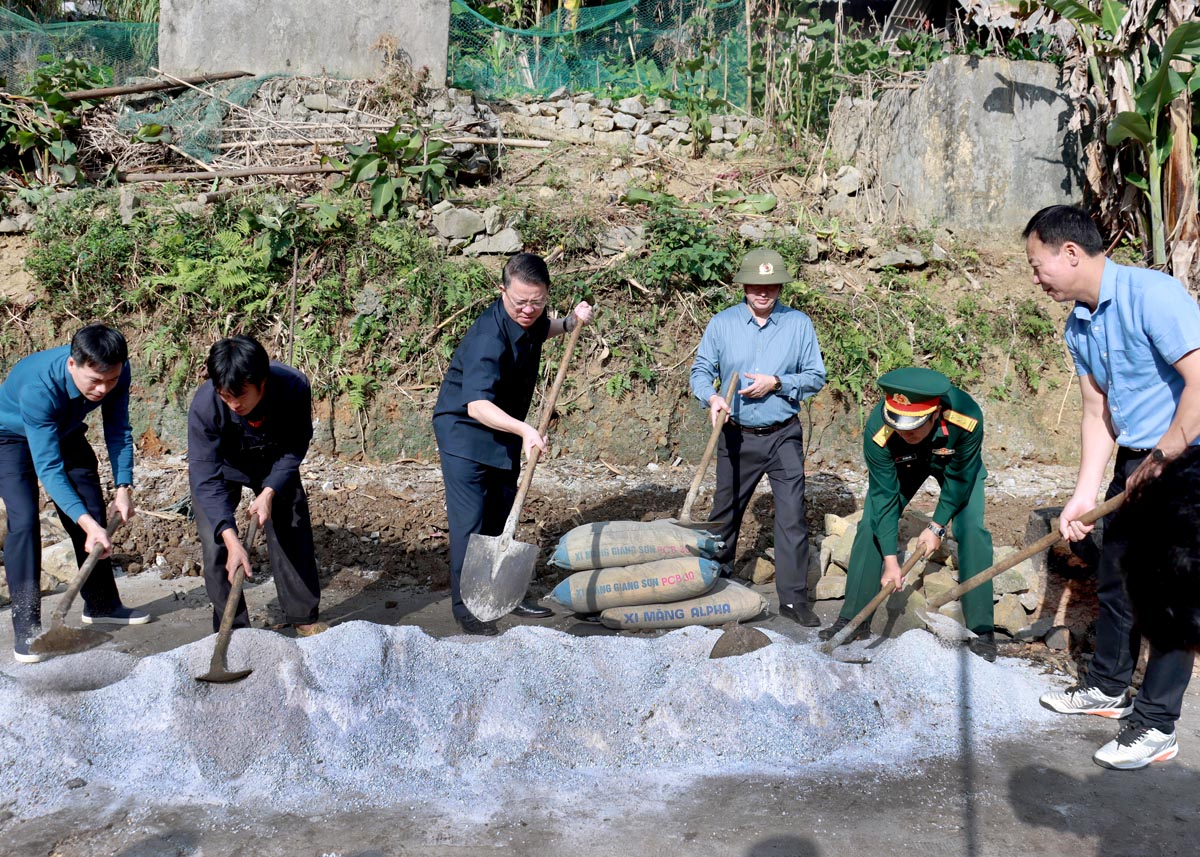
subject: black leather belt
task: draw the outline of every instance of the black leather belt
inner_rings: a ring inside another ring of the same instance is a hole
[[[729,423],[739,430],[744,434],[748,434],[756,436],[763,436],[770,435],[790,425],[796,420],[796,416],[794,415],[788,419],[766,426],[745,426],[730,420]]]

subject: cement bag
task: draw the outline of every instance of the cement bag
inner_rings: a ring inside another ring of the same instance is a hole
[[[627,566],[676,557],[701,557],[711,559],[724,545],[709,532],[692,529],[665,522],[648,522],[615,521],[586,524],[575,528],[562,536],[549,563],[570,571]]]
[[[720,564],[713,560],[696,557],[676,557],[637,565],[576,572],[559,583],[548,597],[574,612],[589,613],[636,604],[656,604],[679,601],[699,596],[709,591],[719,576]]]
[[[661,629],[697,625],[717,626],[732,621],[744,621],[760,615],[767,606],[767,600],[761,595],[746,587],[727,579],[720,579],[707,595],[685,601],[659,605],[650,604],[631,607],[615,607],[604,610],[599,618],[606,627],[620,629]]]

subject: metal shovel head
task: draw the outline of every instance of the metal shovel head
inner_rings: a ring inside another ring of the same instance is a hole
[[[196,677],[196,680],[213,683],[230,683],[238,681],[246,677],[252,673],[252,669],[236,670],[231,671],[222,669],[218,667],[213,667],[206,673]]]
[[[471,534],[460,580],[460,593],[464,603],[473,616],[484,622],[494,621],[511,612],[526,595],[536,565],[538,550],[536,546],[500,536],[489,536]]]
[[[73,628],[65,625],[56,625],[45,631],[31,642],[30,651],[35,654],[44,655],[61,655],[77,653],[96,647],[111,639],[111,635],[98,630]]]

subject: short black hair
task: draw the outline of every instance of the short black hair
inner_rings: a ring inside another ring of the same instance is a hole
[[[1105,537],[1124,543],[1119,565],[1140,632],[1160,651],[1187,649],[1200,651],[1200,448],[1192,447],[1166,465],[1158,477],[1142,483],[1116,515]]]
[[[550,287],[550,275],[545,261],[540,256],[530,253],[520,253],[511,257],[505,265],[502,274],[502,285],[506,290],[513,279],[518,279],[531,286]]]
[[[1075,243],[1090,257],[1102,254],[1105,248],[1104,240],[1091,217],[1081,207],[1064,205],[1055,205],[1041,209],[1030,219],[1021,236],[1026,239],[1036,234],[1039,240],[1048,247],[1057,251],[1067,241]]]
[[[72,339],[70,355],[77,366],[91,366],[101,371],[124,365],[128,359],[128,348],[126,340],[119,331],[100,323],[92,323],[79,330]]]
[[[240,395],[248,384],[257,386],[265,380],[270,371],[270,360],[264,347],[254,338],[246,335],[239,335],[217,341],[211,346],[206,363],[208,376],[217,391]]]

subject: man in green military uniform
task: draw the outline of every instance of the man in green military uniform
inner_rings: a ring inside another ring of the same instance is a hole
[[[927,556],[938,549],[951,522],[958,544],[960,579],[965,580],[993,565],[992,537],[984,525],[984,482],[987,474],[982,461],[982,411],[970,396],[953,386],[945,375],[929,369],[913,367],[890,371],[878,380],[886,399],[875,407],[866,423],[863,454],[869,471],[869,486],[850,559],[845,602],[837,620],[818,634],[824,640],[839,632],[888,582],[902,588],[901,567],[897,557],[899,521],[902,511],[925,480],[932,475],[942,490],[929,527],[919,535],[918,546]],[[988,581],[962,597],[965,624],[978,636],[969,641],[971,651],[992,662],[997,657],[993,633],[992,584]],[[855,635],[861,637],[868,633],[865,625]]]

